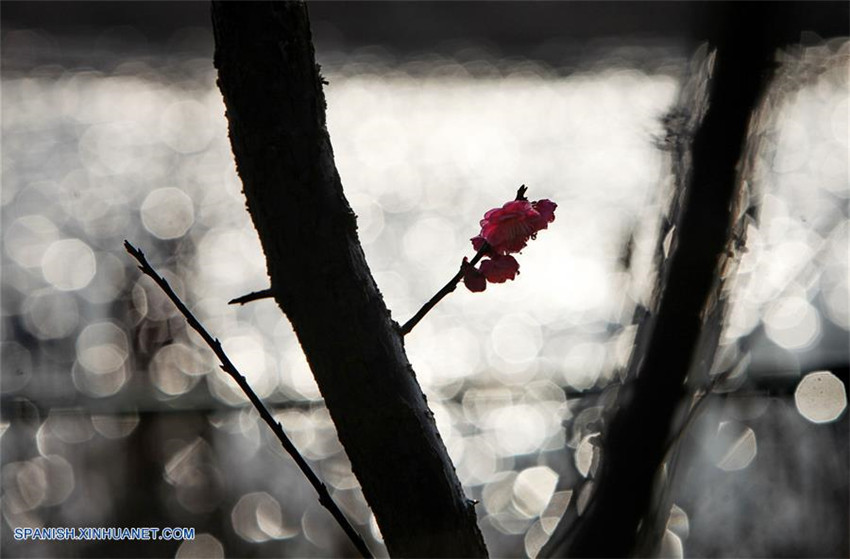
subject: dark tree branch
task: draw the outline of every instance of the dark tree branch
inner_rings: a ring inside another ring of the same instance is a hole
[[[373,511],[390,554],[401,557],[483,557],[487,553],[472,504],[466,498],[405,352],[398,325],[392,320],[368,268],[356,231],[356,219],[343,193],[326,124],[322,78],[315,61],[306,6],[299,2],[212,2],[217,80],[225,102],[231,143],[250,214],[263,247],[274,298],[289,319],[312,370],[364,494]]]
[[[748,136],[749,122],[774,72],[773,54],[780,43],[779,35],[771,20],[777,5],[745,2],[712,4],[718,11],[710,42],[717,48],[713,75],[709,84],[709,106],[692,142],[690,169],[686,151],[676,154],[685,171],[679,174],[678,206],[672,217],[676,232],[669,259],[663,264],[657,313],[641,327],[640,341],[632,356],[629,381],[620,391],[616,413],[604,433],[604,455],[595,481],[595,493],[581,516],[562,521],[540,555],[544,557],[624,557],[636,554],[639,545],[646,549],[668,511],[661,508],[655,482],[669,449],[670,433],[681,414],[681,404],[688,391],[688,373],[703,369],[711,362],[722,322],[719,271],[726,259],[738,215],[733,210],[739,189],[745,187],[738,179],[739,165]]]
[[[327,489],[285,433],[280,423],[276,421],[263,403],[250,386],[245,378],[232,363],[224,351],[219,340],[210,335],[200,322],[176,294],[168,283],[148,262],[143,252],[125,240],[124,245],[126,251],[138,261],[140,270],[154,281],[169,298],[185,318],[190,326],[199,334],[219,359],[221,369],[233,378],[248,398],[260,416],[274,433],[287,453],[291,456],[318,494],[320,503],[329,511],[361,555],[367,559],[373,556],[364,541],[354,529],[333,500]]]
[[[238,304],[243,305],[249,302],[260,300],[266,298],[273,298],[275,293],[269,288],[262,290],[253,292],[230,300],[227,304]]]

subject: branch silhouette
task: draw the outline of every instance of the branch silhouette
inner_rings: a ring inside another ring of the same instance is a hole
[[[243,305],[249,302],[260,300],[266,298],[274,298],[274,293],[270,287],[266,289],[257,291],[229,300],[227,304],[236,304]]]
[[[441,301],[445,296],[454,291],[463,276],[464,268],[466,265],[475,266],[490,249],[489,243],[485,242],[484,243],[470,262],[466,263],[462,263],[457,273],[430,299],[421,307],[419,311],[401,327],[400,331],[402,336],[407,335],[435,305]],[[518,188],[515,199],[517,201],[526,199],[525,194],[528,188],[523,184]]]
[[[219,340],[210,335],[204,327],[176,294],[168,283],[148,262],[143,252],[125,240],[124,245],[125,249],[139,264],[139,269],[153,280],[170,299],[185,318],[190,326],[199,334],[219,359],[221,369],[232,377],[249,399],[263,420],[271,429],[287,452],[291,456],[318,494],[320,503],[330,512],[362,557],[372,559],[372,555],[361,536],[356,532],[332,498],[325,485],[318,477],[285,433],[280,423],[276,421],[263,403],[250,386],[245,378],[230,360],[224,351]]]
[[[402,336],[407,335],[435,305],[441,301],[445,296],[454,291],[463,276],[464,264],[462,264],[459,270],[453,278],[419,309],[419,311],[401,327],[401,332]],[[484,244],[471,261],[467,265],[475,266],[490,248],[489,244],[485,242]]]

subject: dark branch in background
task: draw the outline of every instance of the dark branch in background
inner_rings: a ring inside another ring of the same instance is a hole
[[[232,363],[224,351],[218,339],[211,336],[199,321],[176,294],[168,283],[148,262],[143,252],[125,240],[124,245],[127,252],[139,262],[139,269],[156,283],[175,305],[193,329],[199,334],[220,360],[220,368],[233,378],[248,398],[261,417],[274,433],[285,450],[290,455],[318,493],[319,501],[332,515],[361,555],[365,558],[371,558],[372,555],[364,541],[354,529],[333,500],[324,484],[316,475],[285,433],[280,423],[276,421],[263,403],[250,386],[245,378]]]
[[[661,293],[655,316],[642,325],[630,365],[629,380],[620,391],[615,414],[604,432],[603,455],[590,502],[580,517],[564,518],[541,553],[541,557],[620,557],[651,553],[669,510],[666,492],[656,490],[656,481],[670,449],[670,434],[682,417],[682,404],[688,392],[688,374],[701,374],[713,359],[723,314],[719,301],[720,280],[717,272],[727,251],[737,215],[732,211],[741,183],[738,179],[738,165],[748,138],[748,124],[774,72],[773,54],[780,43],[779,14],[788,3],[741,3],[710,3],[714,17],[710,40],[717,49],[713,75],[709,84],[709,106],[693,138],[691,167],[677,175],[678,204],[671,219],[676,229],[670,256],[659,275]],[[682,166],[687,164],[687,152],[676,153]]]
[[[729,378],[736,369],[732,368],[723,373],[719,374],[713,378],[706,389],[695,395],[695,399],[687,413],[687,415],[681,425],[671,437],[664,451],[664,456],[668,456],[675,450],[699,415],[707,402],[713,395],[714,390]]]
[[[260,300],[266,298],[273,298],[274,294],[270,287],[263,290],[253,292],[230,300],[227,304],[238,304],[243,305],[249,302]]]
[[[464,269],[464,265],[475,266],[488,251],[491,247],[486,241],[473,258],[468,264],[462,264],[456,275],[428,301],[422,307],[418,312],[401,327],[401,332],[402,336],[407,335],[435,305],[441,301],[445,296],[454,291],[463,276]],[[526,200],[525,194],[528,188],[522,184],[517,191],[515,200]]]

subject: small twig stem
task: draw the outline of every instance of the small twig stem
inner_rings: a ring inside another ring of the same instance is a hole
[[[227,304],[238,304],[243,305],[249,302],[266,298],[271,298],[275,296],[271,288],[268,288],[263,290],[253,292],[230,300]]]
[[[456,275],[451,278],[447,284],[422,306],[418,312],[401,327],[401,332],[402,336],[408,334],[418,323],[437,303],[454,290],[463,276],[464,265],[475,266],[489,249],[490,245],[486,241],[473,258],[468,264],[462,264]]]
[[[232,363],[224,351],[219,340],[211,336],[199,321],[175,293],[169,284],[148,262],[143,252],[125,240],[124,246],[128,253],[138,261],[140,270],[154,281],[171,300],[183,315],[189,324],[204,340],[219,359],[221,369],[232,377],[249,399],[261,417],[274,433],[283,447],[296,463],[318,493],[319,501],[332,515],[362,556],[369,559],[373,557],[361,536],[357,533],[333,500],[325,485],[318,477],[285,433],[280,423],[276,421],[263,403],[250,386],[245,378]]]
[[[418,323],[437,303],[454,290],[463,276],[464,264],[462,264],[455,276],[450,279],[448,283],[423,305],[417,313],[402,326],[400,331],[402,336],[408,334]],[[473,258],[468,264],[470,266],[475,266],[490,249],[489,243],[485,242]],[[518,188],[515,199],[516,201],[526,200],[525,194],[528,188],[523,184]]]

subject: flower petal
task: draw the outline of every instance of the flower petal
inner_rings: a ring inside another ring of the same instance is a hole
[[[490,244],[492,250],[488,251],[488,255],[505,255],[518,252],[524,248],[530,238],[534,238],[537,232],[547,228],[549,223],[555,219],[554,212],[557,205],[546,198],[539,201],[515,200],[507,202],[500,208],[492,209],[485,213],[484,218],[480,221],[481,231],[479,235],[471,239],[475,249],[479,251],[485,241]]]
[[[557,204],[547,199],[542,199],[532,203],[534,208],[547,223],[554,221],[555,217],[554,212],[557,207]]]
[[[486,278],[473,266],[469,264],[465,257],[462,264],[463,270],[463,281],[465,286],[472,292],[480,292],[486,290]]]
[[[509,255],[499,255],[487,260],[482,261],[480,265],[480,272],[490,283],[502,283],[509,279],[513,280],[519,272],[519,265],[515,258]]]

